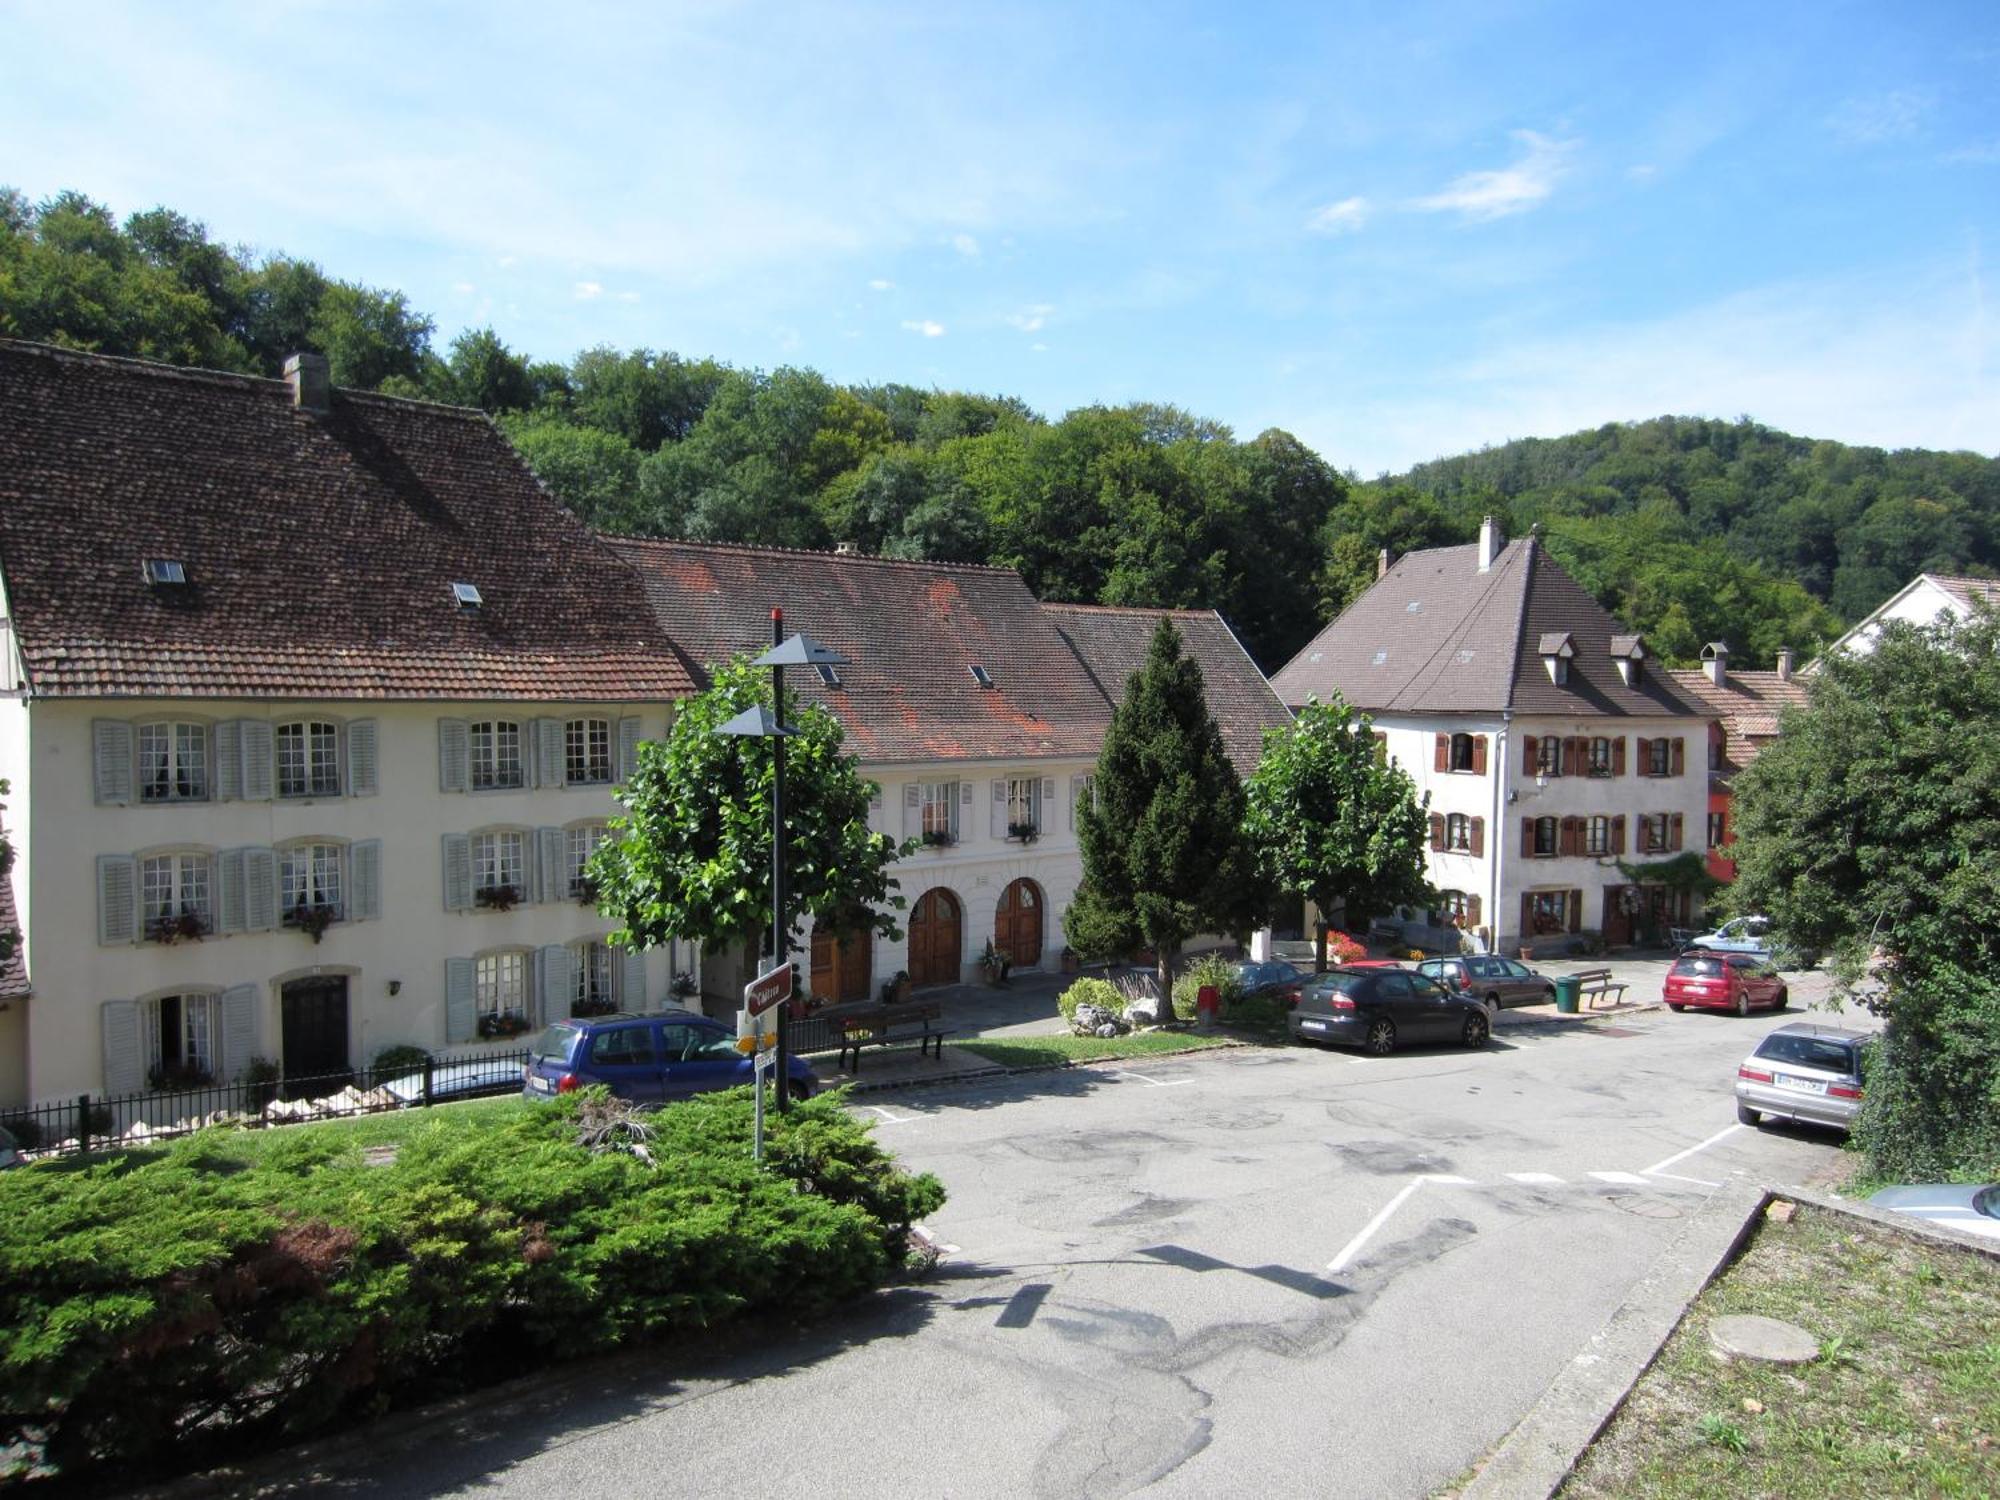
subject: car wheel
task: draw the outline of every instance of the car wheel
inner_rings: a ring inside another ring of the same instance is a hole
[[[1733,1009],[1736,1016],[1740,1018],[1747,1016],[1749,1008],[1747,990],[1742,990],[1737,994]]]
[[[1736,1107],[1737,1118],[1740,1124],[1755,1127],[1761,1123],[1761,1113],[1739,1102]]]
[[[810,1084],[802,1080],[793,1080],[790,1085],[791,1098],[798,1102],[804,1102],[812,1098],[812,1089]]]
[[[1686,1007],[1683,1004],[1671,1001],[1667,1003],[1667,1008],[1674,1013],[1683,1013]]]
[[[1774,1010],[1782,1011],[1788,1008],[1789,1002],[1789,995],[1788,988],[1781,988],[1778,993],[1773,1006]]]
[[[1394,1050],[1396,1043],[1396,1029],[1392,1021],[1385,1017],[1378,1017],[1369,1026],[1365,1041],[1365,1050],[1371,1055],[1386,1056]]]
[[[1462,1038],[1465,1046],[1469,1048],[1480,1048],[1487,1044],[1490,1033],[1487,1018],[1483,1013],[1476,1013],[1467,1016],[1462,1029]]]

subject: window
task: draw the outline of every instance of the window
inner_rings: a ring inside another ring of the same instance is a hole
[[[1707,816],[1707,828],[1708,844],[1710,848],[1721,848],[1725,842],[1726,826],[1726,814],[1722,812],[1710,812]]]
[[[1532,857],[1554,857],[1559,851],[1559,820],[1552,816],[1534,819]]]
[[[522,1017],[526,1015],[527,977],[526,954],[519,951],[508,951],[478,956],[474,961],[475,1003],[480,1016],[511,1016]]]
[[[921,835],[926,843],[951,843],[955,837],[957,823],[958,787],[957,782],[923,783],[920,789]]]
[[[280,891],[284,921],[297,924],[306,912],[324,908],[338,916],[341,902],[341,846],[331,844],[309,843],[288,847],[280,852]]]
[[[207,727],[196,723],[163,721],[139,724],[137,738],[141,800],[146,802],[201,800],[208,798]]]
[[[1640,819],[1640,852],[1651,853],[1667,852],[1669,845],[1669,814],[1643,814]]]
[[[1449,762],[1448,769],[1455,772],[1469,772],[1475,770],[1474,736],[1468,733],[1455,733],[1450,736]]]
[[[1530,893],[1530,919],[1533,932],[1538,936],[1564,932],[1567,925],[1567,891],[1546,891]]]
[[[140,864],[142,926],[149,936],[198,935],[212,929],[211,884],[211,860],[207,854],[187,853],[145,857]]]
[[[469,728],[470,784],[474,790],[520,788],[525,784],[521,756],[521,730],[518,722],[495,720],[473,722]]]
[[[213,1081],[216,1063],[216,1042],[219,1035],[218,997],[212,994],[166,995],[139,1003],[140,1025],[149,1088],[203,1087]]]
[[[280,724],[275,731],[278,795],[284,797],[333,796],[339,793],[338,727],[322,720]]]
[[[471,843],[476,893],[507,891],[512,893],[512,901],[525,896],[525,837],[520,831],[504,831],[472,836]]]
[[[567,721],[565,726],[566,780],[569,785],[608,784],[613,780],[609,719],[582,718]]]
[[[1593,776],[1608,776],[1613,774],[1614,766],[1613,741],[1605,737],[1597,737],[1590,740],[1589,757],[1589,774]]]
[[[592,940],[576,944],[572,950],[574,961],[574,979],[570,1010],[573,1016],[589,1016],[609,1014],[616,1009],[611,949],[604,942]]]
[[[1545,736],[1540,739],[1537,748],[1537,775],[1547,777],[1558,777],[1563,774],[1563,741],[1553,736]]]
[[[632,1024],[598,1032],[592,1041],[591,1060],[595,1065],[651,1065],[655,1062],[654,1029],[651,1024]]]
[[[1456,891],[1442,891],[1441,913],[1450,925],[1469,926],[1472,920],[1472,898],[1468,893]]]
[[[1471,819],[1469,815],[1454,813],[1446,816],[1446,836],[1445,845],[1447,850],[1458,852],[1469,852],[1471,848]]]
[[[1612,852],[1611,820],[1607,815],[1592,816],[1588,821],[1586,835],[1586,852],[1591,855],[1605,855]]]
[[[606,825],[599,823],[572,827],[566,831],[566,890],[571,897],[579,897],[585,894],[585,883],[588,861],[597,849],[610,838],[610,831]]]
[[[1671,763],[1671,753],[1674,741],[1666,738],[1657,738],[1648,742],[1647,763],[1647,774],[1656,777],[1664,777],[1672,774]]]
[[[1038,778],[1011,778],[1007,784],[1007,803],[1006,816],[1010,837],[1019,837],[1017,830],[1040,831],[1040,782]]]

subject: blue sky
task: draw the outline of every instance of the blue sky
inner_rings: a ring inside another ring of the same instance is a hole
[[[1333,4],[681,5],[45,4],[0,0],[0,179],[37,198],[73,186],[125,213],[163,203],[203,220],[219,239],[315,259],[334,274],[400,290],[437,321],[440,349],[461,328],[491,325],[514,347],[552,359],[598,343],[676,350],[748,366],[809,365],[845,382],[888,380],[1017,394],[1050,416],[1089,402],[1168,401],[1250,434],[1279,425],[1364,476],[1487,443],[1672,412],[1754,418],[1809,436],[1892,445],[2000,448],[2000,361],[1988,287],[2000,229],[2000,4]]]

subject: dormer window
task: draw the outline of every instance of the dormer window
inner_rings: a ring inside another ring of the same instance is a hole
[[[143,573],[146,584],[158,588],[185,588],[188,582],[185,564],[179,560],[165,559],[150,559],[143,563]]]
[[[1635,634],[1611,637],[1610,653],[1618,669],[1623,684],[1629,688],[1638,686],[1642,679],[1644,662],[1646,654],[1641,637]]]
[[[483,598],[477,586],[469,582],[458,581],[451,584],[452,593],[457,604],[463,609],[475,609],[482,606]]]
[[[984,667],[978,664],[971,664],[968,668],[969,672],[979,687],[983,689],[992,689],[995,685],[993,679]]]
[[[1576,654],[1573,636],[1567,632],[1549,632],[1542,635],[1540,641],[1540,654],[1551,681],[1557,686],[1567,686],[1570,664]]]

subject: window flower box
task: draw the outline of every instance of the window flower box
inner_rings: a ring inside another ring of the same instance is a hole
[[[475,907],[502,912],[510,910],[521,901],[522,892],[519,887],[511,884],[480,887],[474,894]]]
[[[921,836],[922,843],[927,847],[941,849],[950,847],[957,841],[949,831],[933,829],[924,831]]]
[[[481,1039],[494,1039],[518,1037],[526,1033],[531,1027],[527,1017],[517,1012],[484,1013],[479,1017],[478,1030]]]
[[[198,941],[211,931],[207,918],[194,907],[183,906],[178,914],[160,914],[147,922],[146,934],[149,939],[164,945],[170,945],[182,939]]]
[[[309,904],[301,901],[291,909],[284,918],[284,924],[310,936],[315,944],[319,943],[328,927],[340,918],[339,908],[330,904]]]
[[[212,1087],[215,1081],[211,1071],[197,1062],[178,1062],[158,1065],[149,1070],[147,1078],[149,1088],[160,1091],[188,1090]]]
[[[1033,822],[1021,822],[1019,823],[1009,823],[1007,829],[1007,838],[1012,841],[1017,841],[1025,845],[1033,844],[1039,835],[1038,825]]]

